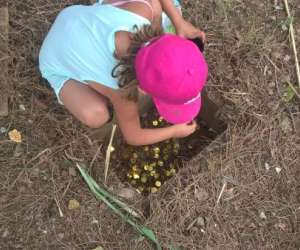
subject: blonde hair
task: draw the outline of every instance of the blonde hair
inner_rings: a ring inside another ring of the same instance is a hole
[[[134,28],[135,33],[132,33],[130,46],[126,55],[122,57],[112,71],[112,76],[118,78],[118,84],[120,88],[124,91],[124,95],[128,100],[137,101],[138,99],[138,82],[136,78],[135,65],[135,60],[137,53],[141,47],[152,39],[160,36],[164,34],[163,28],[155,28],[150,25],[144,25],[140,30],[136,25]]]

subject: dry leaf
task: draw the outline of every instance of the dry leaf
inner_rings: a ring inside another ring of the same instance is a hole
[[[8,133],[9,137],[10,140],[16,142],[16,143],[20,143],[22,142],[22,138],[21,133],[17,130],[15,129],[13,130]]]
[[[73,210],[79,208],[80,204],[77,200],[73,199],[72,198],[69,202],[68,207],[69,210]]]
[[[99,246],[94,249],[92,250],[104,250],[103,247]]]

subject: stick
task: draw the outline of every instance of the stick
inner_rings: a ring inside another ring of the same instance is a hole
[[[218,205],[220,201],[221,197],[223,194],[227,185],[227,183],[226,179],[223,179],[223,185],[221,191],[217,200],[216,206],[217,205]]]
[[[298,81],[299,89],[300,87],[300,71],[298,58],[296,46],[295,40],[295,36],[293,24],[294,23],[290,22],[289,27],[290,35],[292,42],[293,49],[295,61],[296,71]],[[284,0],[285,8],[289,19],[290,18],[291,18],[289,7],[287,0]]]
[[[60,217],[64,217],[64,215],[60,207],[58,200],[55,198],[54,199],[55,201],[58,208],[58,209],[60,216]]]
[[[102,148],[102,143],[98,148],[90,164],[90,167],[91,169],[95,161],[100,153]]]
[[[8,61],[7,59],[9,58],[8,53],[8,42],[9,20],[9,14],[8,9],[9,8],[5,7],[4,8],[0,8],[0,55],[4,55],[4,57],[0,58],[2,62],[1,63],[0,84],[0,116],[8,116],[8,97],[10,86],[8,82]]]
[[[107,147],[105,163],[105,164],[104,181],[106,185],[106,183],[108,171],[110,160],[111,151],[112,145],[113,140],[117,125],[115,124],[113,124],[112,132],[111,135],[108,147]]]

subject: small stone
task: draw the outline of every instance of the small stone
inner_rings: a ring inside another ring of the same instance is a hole
[[[19,157],[23,154],[23,148],[21,144],[17,144],[15,149],[14,152],[14,157],[18,158]]]
[[[274,95],[274,91],[272,89],[268,89],[268,93],[271,97],[272,96]]]
[[[61,241],[64,237],[64,233],[59,233],[58,236],[58,237]]]
[[[287,231],[287,225],[284,223],[280,223],[282,222],[275,224],[275,228],[278,229],[282,230],[283,231]]]
[[[283,131],[283,132],[287,133],[292,131],[293,130],[291,122],[289,118],[290,117],[284,116],[280,124],[280,126]]]
[[[79,208],[80,207],[80,203],[75,199],[71,199],[69,202],[68,207],[69,210],[73,210]]]
[[[0,129],[0,133],[3,134],[7,132],[7,129],[5,127],[1,127]]]
[[[286,62],[290,61],[291,57],[289,55],[285,55],[283,59],[285,62]]]
[[[194,234],[198,233],[198,228],[197,227],[193,227],[190,229],[191,233],[196,233]]]
[[[91,223],[92,224],[99,224],[99,221],[96,219],[94,217]]]
[[[207,192],[205,190],[201,188],[197,189],[195,189],[194,194],[196,199],[201,202],[207,200],[209,196]]]
[[[275,168],[275,169],[278,175],[282,170],[282,169],[278,167]]]
[[[276,83],[274,82],[270,82],[269,84],[269,88],[275,88],[276,87]]]
[[[205,227],[205,219],[204,218],[200,216],[200,217],[197,218],[196,225],[201,227]]]
[[[233,199],[234,197],[234,188],[231,188],[227,190],[224,192],[224,200],[228,201],[229,200]]]
[[[99,221],[96,219],[94,217],[91,223],[92,224],[99,224]]]
[[[264,211],[260,212],[260,213],[259,217],[264,220],[268,219],[267,218]]]
[[[270,170],[271,166],[267,163],[265,163],[265,168],[268,172]]]
[[[136,191],[132,190],[134,189],[126,188],[121,188],[120,190],[116,192],[118,196],[119,196],[126,199],[132,199],[137,195]]]
[[[24,105],[22,103],[21,105],[20,103],[19,108],[21,111],[25,111],[26,109]]]
[[[6,238],[9,234],[9,233],[8,229],[5,229],[2,235],[2,238]]]
[[[69,176],[76,177],[77,176],[77,172],[76,172],[75,168],[71,167],[69,167]]]
[[[91,250],[104,250],[104,248],[100,246],[97,247]]]
[[[272,50],[271,55],[274,59],[277,59],[281,57],[281,54],[277,51],[273,51]]]

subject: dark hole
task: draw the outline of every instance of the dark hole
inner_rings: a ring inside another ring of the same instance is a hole
[[[218,118],[219,107],[204,93],[202,95],[202,106],[201,111],[196,120],[199,126],[195,133],[188,137],[181,139],[173,139],[152,145],[148,146],[133,147],[126,144],[121,138],[115,140],[115,151],[112,155],[112,166],[116,168],[116,172],[121,180],[130,184],[141,193],[146,195],[150,193],[156,193],[163,184],[178,172],[179,169],[183,167],[185,163],[189,161],[198,154],[221,134],[226,130],[226,124]],[[142,116],[141,120],[144,127],[163,127],[168,125],[165,121],[161,120],[154,107],[150,106]]]

